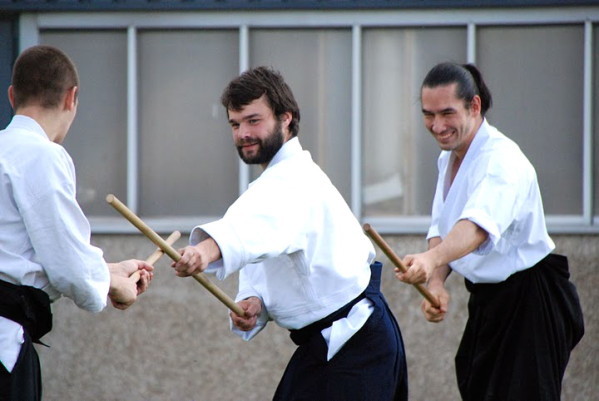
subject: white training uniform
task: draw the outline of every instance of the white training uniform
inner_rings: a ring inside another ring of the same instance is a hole
[[[485,119],[475,136],[461,164],[453,183],[450,182],[450,169],[453,161],[451,151],[442,151],[438,161],[439,173],[432,211],[432,222],[426,238],[438,237],[445,238],[456,223],[463,219],[474,222],[489,234],[489,239],[474,252],[450,263],[450,267],[474,283],[493,283],[502,282],[514,273],[532,267],[551,252],[556,247],[546,231],[543,206],[534,168],[516,144],[488,123]]]
[[[263,172],[227,211],[222,219],[193,228],[189,241],[193,246],[210,235],[220,247],[222,259],[211,264],[208,271],[214,272],[220,280],[241,269],[239,277],[239,291],[236,301],[255,296],[262,300],[264,308],[256,327],[248,333],[231,328],[246,340],[253,338],[271,319],[286,329],[299,329],[323,318],[351,301],[364,291],[370,280],[370,264],[375,254],[373,246],[364,233],[359,223],[342,197],[321,169],[313,162],[309,152],[303,150],[297,138],[293,138],[284,144]],[[325,340],[330,334],[332,342],[344,342],[360,329],[372,312],[370,301],[364,299],[353,308],[346,320],[324,332]],[[329,343],[329,348],[338,348]]]
[[[43,129],[34,119],[17,114],[5,130],[0,131],[0,279],[13,284],[32,286],[44,290],[53,302],[62,295],[72,298],[77,306],[85,310],[97,312],[105,307],[110,281],[109,272],[100,249],[90,245],[90,227],[75,198],[75,172],[72,160],[63,147],[50,141]],[[20,325],[0,316],[0,360],[10,373],[13,368],[23,342],[23,330]]]

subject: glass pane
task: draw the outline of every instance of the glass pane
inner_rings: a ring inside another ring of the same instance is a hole
[[[350,168],[351,164],[351,31],[331,29],[297,30],[271,30],[261,29],[252,31],[250,37],[250,47],[251,63],[253,67],[263,65],[271,66],[281,73],[291,88],[299,105],[301,113],[300,130],[298,136],[305,150],[309,150],[314,160],[328,175],[348,203],[350,202],[351,186]]]
[[[11,82],[13,59],[16,52],[17,41],[12,40],[17,22],[17,18],[11,18],[0,16],[0,43],[3,43],[0,47],[0,82],[2,82],[2,87],[5,92],[0,95],[0,129],[4,129],[8,125],[12,118],[13,112],[6,93],[6,88]]]
[[[466,57],[466,28],[446,28],[375,29],[363,30],[363,100],[363,210],[365,216],[430,215],[437,175],[436,162],[440,150],[424,126],[422,121],[420,100],[420,87],[426,73],[438,62],[447,61],[464,62]]]
[[[76,117],[65,140],[64,145],[73,158],[77,173],[77,198],[84,212],[89,216],[114,216],[114,211],[105,203],[105,196],[110,193],[126,195],[126,129],[127,125],[126,114],[127,107],[126,78],[127,43],[125,31],[48,31],[40,31],[40,43],[56,46],[66,52],[76,64],[80,79],[79,105]]]
[[[546,213],[560,215],[582,215],[582,191],[583,175],[582,164],[583,138],[582,113],[584,28],[580,26],[480,27],[477,41],[479,65],[494,98],[494,105],[488,113],[489,122],[518,143],[536,169],[542,194]]]
[[[593,69],[593,93],[592,97],[593,111],[592,113],[593,117],[592,123],[593,131],[594,157],[593,185],[594,187],[594,215],[599,217],[599,24],[595,24],[593,27],[593,57],[592,61]]]
[[[140,31],[138,41],[139,97],[140,161],[140,214],[158,216],[172,215],[221,216],[238,195],[238,161],[225,111],[220,102],[220,96],[227,83],[238,74],[238,36],[237,31],[181,30],[177,31]]]

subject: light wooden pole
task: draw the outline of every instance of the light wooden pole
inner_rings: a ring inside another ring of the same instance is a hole
[[[182,257],[179,253],[135,214],[114,195],[110,194],[106,196],[106,201],[112,206],[128,220],[165,253],[176,262]],[[240,316],[245,316],[244,310],[238,305],[225,293],[208,279],[203,273],[196,273],[191,276],[206,288],[210,292],[233,312]]]
[[[375,229],[368,224],[364,224],[363,228],[366,233],[380,248],[395,266],[399,268],[403,272],[407,271],[406,267],[401,260],[395,253],[391,248]],[[440,306],[439,300],[432,295],[428,289],[421,284],[413,284],[414,286],[427,301],[432,305],[437,308],[441,307]]]
[[[164,255],[164,251],[158,247],[145,261],[147,264],[153,265]],[[179,231],[175,231],[164,241],[171,246],[180,238],[181,234]],[[136,282],[140,279],[140,271],[138,270],[130,276],[130,280],[131,279]]]

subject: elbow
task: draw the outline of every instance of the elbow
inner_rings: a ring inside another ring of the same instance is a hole
[[[475,235],[478,241],[477,241],[479,246],[483,244],[489,239],[489,235],[488,232],[477,225],[475,225],[476,229],[475,230]]]

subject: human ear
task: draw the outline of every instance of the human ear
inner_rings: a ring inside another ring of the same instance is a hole
[[[9,102],[11,106],[13,109],[14,111],[14,89],[12,85],[10,85],[7,90]]]
[[[77,105],[78,86],[73,86],[72,88],[68,89],[65,95],[64,106],[65,109],[70,111],[74,109]]]
[[[470,105],[471,111],[476,113],[479,114],[481,113],[482,107],[482,101],[479,95],[475,95],[472,100]]]
[[[288,127],[290,124],[292,120],[292,116],[291,112],[286,112],[282,114],[280,120],[282,123],[284,127]]]

